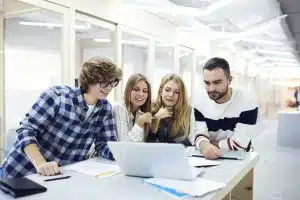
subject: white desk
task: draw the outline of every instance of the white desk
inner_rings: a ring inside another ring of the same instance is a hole
[[[58,199],[71,200],[115,200],[119,199],[130,200],[174,200],[174,198],[162,192],[148,184],[143,182],[143,178],[128,177],[121,174],[115,175],[109,178],[98,178],[70,171],[64,173],[73,176],[68,179],[60,180],[49,182],[44,182],[43,180],[50,177],[45,177],[38,175],[31,175],[29,178],[48,188],[47,192],[21,198],[17,199],[24,200],[22,199],[31,200],[54,200]],[[258,160],[258,153],[250,152],[243,161],[229,160],[222,160],[223,165],[212,168],[207,168],[205,174],[201,177],[208,179],[222,182],[227,184],[227,187],[198,198],[193,198],[191,199],[210,200],[230,199],[229,196],[225,197],[240,181],[244,177],[249,173],[253,169]],[[0,191],[0,199],[14,199]],[[109,162],[106,160],[101,160],[101,162]]]

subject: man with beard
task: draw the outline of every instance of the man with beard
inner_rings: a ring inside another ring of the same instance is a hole
[[[240,150],[249,151],[251,148],[251,134],[254,130],[254,125],[256,124],[258,112],[258,106],[251,96],[246,91],[236,88],[231,88],[230,85],[232,78],[228,62],[222,58],[215,57],[207,61],[203,69],[204,81],[207,94],[203,98],[200,105],[197,105],[195,109],[196,127],[199,133],[195,140],[195,146],[200,149],[200,150],[207,159],[217,159],[221,154],[219,149]]]

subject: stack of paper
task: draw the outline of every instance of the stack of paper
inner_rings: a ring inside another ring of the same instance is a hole
[[[194,181],[189,181],[177,180],[158,178],[149,178],[151,179],[146,179],[145,182],[152,184],[157,185],[168,188],[173,189],[178,192],[186,194],[193,196],[201,196],[205,194],[216,190],[222,188],[226,186],[224,183],[198,178]]]
[[[118,165],[110,164],[104,164],[94,160],[87,160],[85,161],[79,162],[75,164],[73,164],[69,166],[64,167],[65,171],[66,170],[76,171],[81,173],[98,177],[108,177],[116,174],[120,172],[120,169]]]

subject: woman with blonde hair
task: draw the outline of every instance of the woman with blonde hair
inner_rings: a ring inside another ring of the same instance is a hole
[[[139,142],[144,141],[147,135],[152,118],[151,109],[151,88],[150,84],[145,76],[141,74],[134,74],[128,79],[124,93],[124,102],[115,104],[113,106],[113,114],[116,122],[118,141],[128,141]]]
[[[159,88],[157,98],[154,104],[153,108],[153,112],[154,120],[152,121],[151,130],[148,137],[148,142],[159,142],[176,143],[180,143],[186,146],[194,145],[195,133],[194,129],[195,123],[194,111],[191,105],[189,105],[185,86],[183,81],[178,75],[174,74],[169,74],[163,77]]]

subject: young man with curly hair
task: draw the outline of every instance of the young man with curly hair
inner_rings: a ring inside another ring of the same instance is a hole
[[[16,178],[25,176],[32,173],[38,173],[45,176],[50,176],[62,173],[61,165],[62,166],[86,159],[91,145],[95,142],[95,149],[100,156],[110,159],[114,158],[107,145],[107,141],[113,141],[117,140],[115,122],[112,113],[111,104],[105,99],[114,87],[116,87],[121,79],[122,71],[114,64],[108,60],[96,57],[84,63],[81,70],[79,80],[80,88],[73,88],[66,86],[58,86],[52,87],[43,92],[22,121],[16,132],[17,138],[15,143],[10,152],[4,160],[2,167],[3,171],[2,176]]]

